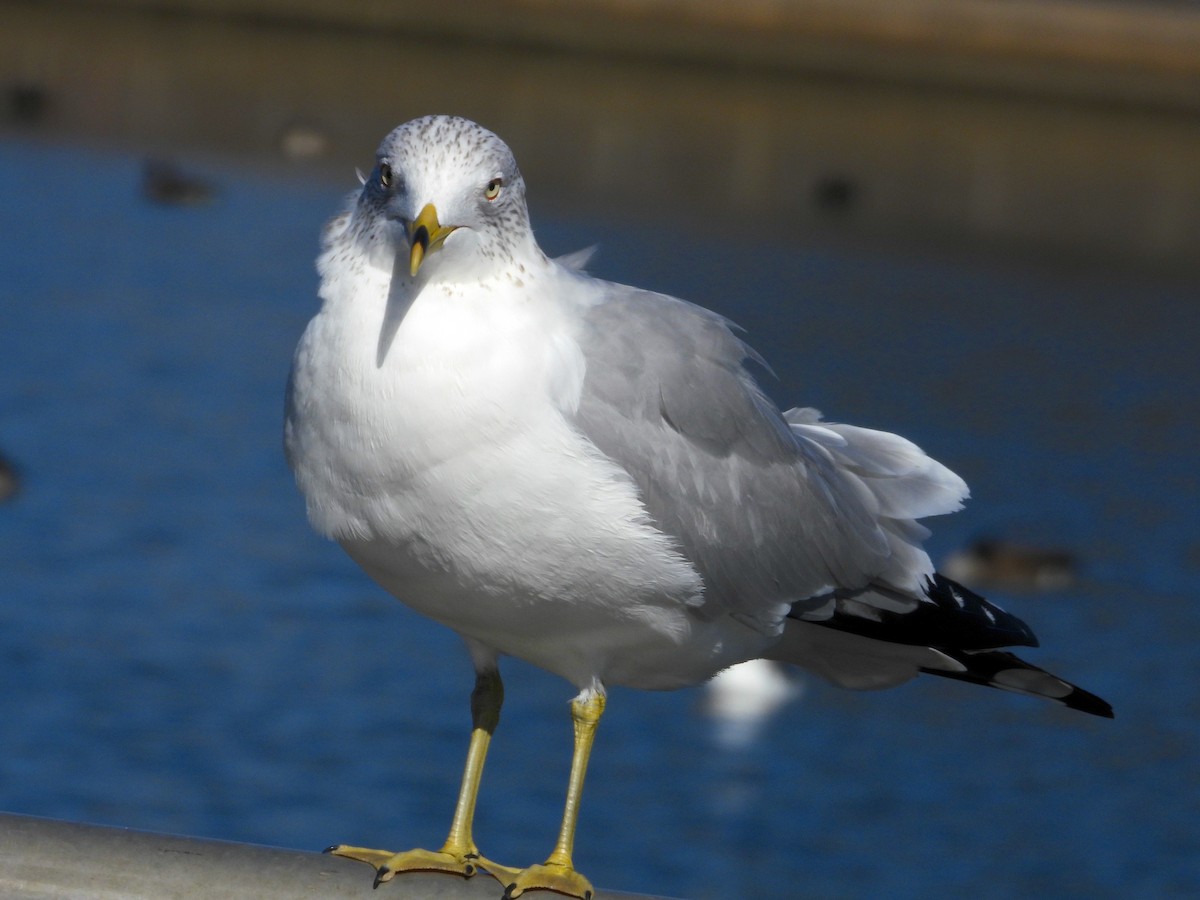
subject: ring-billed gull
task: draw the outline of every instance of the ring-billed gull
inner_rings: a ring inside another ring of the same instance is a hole
[[[539,887],[586,899],[593,890],[571,861],[585,769],[609,684],[666,690],[695,684],[744,659],[769,658],[797,664],[850,688],[887,688],[926,672],[1049,698],[1095,715],[1112,715],[1106,702],[998,648],[1037,643],[1025,623],[935,572],[920,544],[927,532],[914,520],[958,509],[968,490],[959,477],[898,435],[823,421],[813,409],[777,410],[744,366],[757,358],[722,317],[679,299],[595,279],[542,253],[530,227],[522,177],[508,147],[494,134],[461,117],[431,116],[401,125],[382,141],[372,173],[325,232],[319,264],[322,306],[298,343],[289,384],[285,428],[286,452],[316,531],[338,541],[372,578],[405,603],[463,636],[476,670],[468,757],[449,835],[441,850],[383,851],[338,845],[331,851],[376,866],[376,885],[405,870],[488,871],[505,884],[508,898]],[[502,707],[499,656],[516,656],[564,677],[580,691],[570,706],[576,735],[565,810],[557,843],[545,863],[516,870],[480,856],[471,828],[484,759]]]

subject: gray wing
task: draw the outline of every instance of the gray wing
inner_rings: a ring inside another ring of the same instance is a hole
[[[927,533],[912,519],[957,508],[966,491],[963,482],[901,437],[822,421],[812,410],[793,410],[785,417],[763,394],[743,363],[758,356],[736,336],[726,319],[683,300],[609,284],[603,301],[584,311],[578,338],[587,366],[575,424],[599,449],[627,471],[637,485],[649,514],[699,571],[707,584],[701,615],[731,613],[766,632],[777,633],[786,614],[825,617],[849,602],[901,609],[914,604],[933,568],[919,543]],[[878,583],[891,589],[880,594],[867,590]]]

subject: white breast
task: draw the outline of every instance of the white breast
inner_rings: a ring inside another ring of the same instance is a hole
[[[577,400],[585,368],[566,313],[555,306],[550,291],[509,291],[502,282],[464,292],[449,286],[430,286],[412,303],[381,365],[375,358],[387,299],[384,280],[367,295],[360,284],[353,297],[330,297],[304,334],[294,364],[287,429],[288,453],[317,530],[340,541],[377,581],[417,610],[504,652],[512,653],[579,682],[612,664],[608,657],[658,643],[680,646],[693,626],[686,609],[703,589],[697,572],[650,523],[630,479],[572,427],[562,413]]]

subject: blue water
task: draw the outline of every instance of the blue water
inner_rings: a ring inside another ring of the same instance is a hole
[[[784,404],[818,405],[830,417],[904,432],[967,477],[975,492],[967,512],[934,522],[937,557],[986,532],[1048,539],[1081,557],[1081,584],[1043,595],[993,595],[1033,623],[1045,647],[1028,655],[1110,699],[1119,717],[1110,723],[1003,693],[926,679],[885,694],[847,694],[814,682],[747,747],[724,748],[694,691],[665,694],[613,691],[586,791],[576,861],[599,886],[688,897],[1185,897],[1200,893],[1200,621],[1194,585],[1200,572],[1197,476],[1200,290],[1185,281],[1083,269],[866,249],[758,235],[753,243],[644,227],[543,220],[534,207],[541,240],[554,253],[598,242],[597,274],[684,295],[738,319],[777,372],[766,386]],[[314,309],[316,233],[347,187],[210,167],[220,191],[212,206],[164,209],[141,199],[134,157],[0,141],[0,451],[20,465],[24,490],[0,514],[0,810],[316,850],[335,841],[398,847],[439,843],[448,824],[466,739],[471,669],[455,636],[419,618],[379,591],[340,552],[311,533],[280,452],[281,393],[293,345]],[[569,755],[568,685],[510,660],[506,706],[483,787],[476,836],[488,856],[518,865],[545,857],[556,830]]]

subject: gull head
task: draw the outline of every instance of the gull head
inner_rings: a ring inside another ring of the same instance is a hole
[[[497,135],[465,118],[438,115],[416,119],[396,128],[383,140],[377,152],[375,166],[364,182],[355,213],[380,263],[391,266],[395,276],[452,281],[483,279],[500,273],[532,255],[540,256],[529,224],[524,183],[511,151]]]

